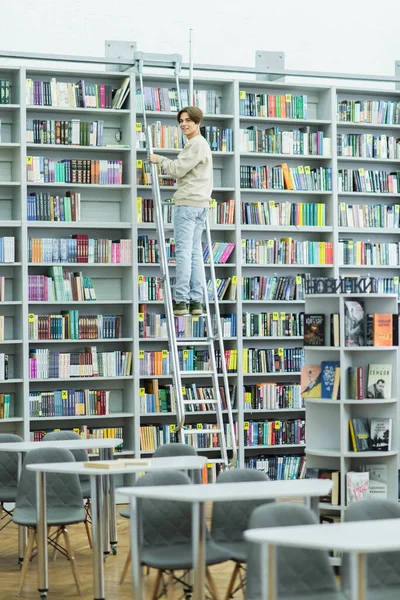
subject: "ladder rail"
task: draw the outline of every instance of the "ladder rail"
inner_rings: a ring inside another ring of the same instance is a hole
[[[172,365],[172,377],[175,389],[175,394],[177,417],[177,421],[176,432],[182,432],[185,418],[184,402],[182,390],[182,383],[180,374],[178,348],[176,341],[176,335],[173,315],[171,311],[172,307],[172,295],[170,284],[169,269],[165,243],[165,235],[163,223],[162,208],[158,172],[158,165],[151,163],[151,182],[154,198],[156,222],[158,226],[159,250],[163,275],[163,282],[164,302],[167,314],[167,325],[170,357]],[[139,80],[143,106],[143,118],[146,136],[146,145],[147,159],[153,152],[153,148],[151,132],[151,127],[147,125],[144,88],[142,66],[139,60],[138,68]]]
[[[221,358],[221,362],[225,395],[227,406],[228,421],[231,432],[232,444],[232,458],[229,462],[228,469],[236,465],[237,457],[237,449],[235,432],[229,387],[228,375],[225,358],[225,352],[222,331],[219,305],[216,282],[214,256],[213,258],[211,233],[208,218],[206,224],[206,228],[207,244],[209,249],[210,265],[210,277],[212,284],[212,292],[214,299],[217,330],[219,347]],[[207,287],[206,285],[205,290],[207,313],[209,315],[209,305]]]

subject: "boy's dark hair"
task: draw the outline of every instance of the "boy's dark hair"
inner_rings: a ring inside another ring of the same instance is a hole
[[[193,106],[188,106],[183,108],[178,112],[177,119],[177,120],[179,124],[182,113],[186,112],[194,123],[199,124],[202,122],[203,118],[203,113],[201,109],[197,107]]]

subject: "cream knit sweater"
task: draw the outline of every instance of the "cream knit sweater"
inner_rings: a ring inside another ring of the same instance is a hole
[[[183,149],[179,154],[176,160],[171,160],[165,157],[158,155],[158,163],[170,177],[176,178],[177,182],[177,189],[174,195],[175,205],[202,207],[208,207],[210,200],[213,187],[213,177],[212,156],[210,148],[208,143],[202,135],[197,135],[188,141]]]

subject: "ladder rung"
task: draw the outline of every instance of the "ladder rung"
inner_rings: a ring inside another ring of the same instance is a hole
[[[189,345],[187,344],[193,345],[204,346],[208,346],[211,344],[211,340],[207,339],[197,338],[186,338],[184,339],[180,338],[178,339],[177,340],[177,344],[178,346]]]
[[[199,404],[197,405],[206,404],[217,404],[218,402],[218,400],[212,399],[201,400],[195,399],[197,400],[184,400],[184,404],[188,405]]]
[[[191,435],[203,434],[207,433],[208,434],[212,434],[221,433],[221,430],[219,429],[190,429],[186,430],[185,428],[184,433],[184,434]]]

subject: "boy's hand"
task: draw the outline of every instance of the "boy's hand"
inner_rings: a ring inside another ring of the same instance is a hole
[[[159,159],[159,157],[158,156],[154,154],[150,154],[149,159],[150,162],[154,164],[157,164]]]

